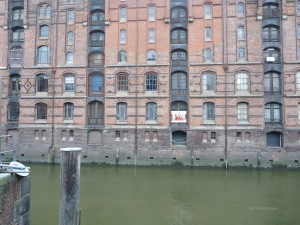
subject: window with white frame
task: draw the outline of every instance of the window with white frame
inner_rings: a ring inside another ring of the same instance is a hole
[[[236,91],[247,91],[249,90],[248,75],[247,73],[237,73],[236,76]]]
[[[72,9],[71,9],[67,11],[67,23],[69,24],[73,24],[75,20],[75,11]]]
[[[23,49],[20,47],[13,47],[12,49],[11,47],[10,54],[10,67],[20,67],[22,65]]]
[[[297,71],[296,74],[296,91],[299,92],[300,92],[300,71]]]
[[[202,75],[202,88],[204,92],[207,91],[214,91],[215,87],[215,75],[211,73],[206,73]]]
[[[205,30],[205,41],[211,41],[212,37],[212,34],[211,27],[206,27]]]
[[[265,122],[268,123],[280,123],[281,121],[281,105],[277,103],[269,103],[265,105]]]
[[[73,52],[68,52],[66,55],[66,63],[72,64],[73,62],[74,64],[74,56]]]
[[[117,103],[117,121],[126,121],[127,119],[127,103],[123,102],[119,102],[121,103]]]
[[[117,91],[127,92],[128,90],[128,74],[124,73],[120,73],[118,74],[117,75]]]
[[[121,30],[120,33],[120,43],[122,44],[126,43],[126,30]]]
[[[126,8],[125,7],[121,7],[120,10],[120,22],[126,22]]]
[[[22,12],[24,11],[23,8],[14,8],[12,14],[12,20],[14,21],[23,20],[24,13]]]
[[[74,33],[72,32],[68,32],[67,39],[67,44],[69,45],[73,45],[74,43]]]
[[[153,102],[148,102],[150,103],[146,103],[146,120],[156,120],[157,118],[157,104]]]
[[[298,103],[298,124],[300,124],[300,103]]]
[[[150,62],[148,61],[152,62],[150,61],[155,62],[156,60],[156,52],[153,50],[149,50],[147,53],[147,61]]]
[[[238,39],[240,40],[244,40],[245,38],[245,30],[244,26],[240,25],[242,26],[238,26]]]
[[[244,3],[240,2],[239,2],[237,6],[238,16],[240,17],[244,16],[244,11],[245,11],[244,7]]]
[[[239,56],[238,60],[241,61],[245,61],[246,57],[245,59],[245,48],[239,48],[238,51],[238,58]]]
[[[149,29],[148,34],[148,42],[150,43],[154,43],[155,41],[155,30],[153,29]]]
[[[237,120],[241,122],[249,121],[248,120],[248,107],[249,109],[248,103],[242,102],[240,103],[238,103],[237,106]]]
[[[67,120],[71,120],[73,119],[74,105],[73,103],[65,103],[64,106],[64,119]]]
[[[153,73],[148,73],[146,76],[146,91],[157,91],[157,74]]]
[[[204,5],[204,9],[205,13],[204,11],[205,17],[205,19],[211,19],[212,17],[212,5],[210,4],[206,4]]]
[[[207,102],[203,104],[203,119],[205,120],[214,121],[215,119],[215,104],[211,102]]]
[[[75,79],[74,75],[70,74],[66,75],[64,77],[64,91],[67,92],[74,92],[75,90]]]
[[[148,20],[151,21],[155,21],[155,6],[149,6],[148,11]]]

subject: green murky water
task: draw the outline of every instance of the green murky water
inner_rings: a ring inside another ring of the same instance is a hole
[[[81,165],[81,196],[80,203],[82,211],[81,225],[221,225],[295,225],[300,224],[300,171],[278,171],[232,170],[226,171],[222,169],[180,168],[147,168],[101,167]],[[59,166],[30,165],[32,170],[31,181],[31,225],[57,225],[59,220]]]

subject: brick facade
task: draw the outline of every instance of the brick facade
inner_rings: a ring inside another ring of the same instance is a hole
[[[63,1],[6,1],[0,0],[0,47],[3,52],[0,56],[0,66],[2,70],[2,111],[1,115],[2,133],[13,133],[18,138],[20,159],[32,161],[58,161],[60,147],[74,146],[83,148],[83,162],[117,163],[124,164],[164,164],[181,163],[185,165],[223,165],[226,161],[229,165],[269,167],[275,163],[298,167],[300,132],[299,122],[300,84],[300,73],[297,81],[297,74],[300,69],[300,51],[299,32],[300,14],[297,10],[297,1],[274,1],[222,0],[208,1],[163,0]],[[11,50],[14,46],[23,48],[22,63],[16,66],[12,65]],[[24,29],[24,40],[13,40],[13,31],[21,25]],[[18,93],[11,92],[13,77],[17,77],[21,85]],[[12,103],[19,103],[19,114],[13,118],[9,113]],[[23,7],[23,19],[15,19],[13,11]],[[185,121],[173,121],[172,116],[179,113],[187,117]],[[42,26],[49,26],[47,35],[41,33]],[[43,46],[48,46],[48,53],[39,52]],[[37,80],[42,73],[47,79]]]

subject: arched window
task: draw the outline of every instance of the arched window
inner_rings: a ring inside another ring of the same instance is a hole
[[[105,37],[104,33],[100,31],[93,31],[95,32],[91,32],[90,37],[90,46],[93,47],[104,47]]]
[[[67,120],[72,120],[73,118],[74,108],[74,104],[72,103],[65,103],[64,106],[64,119]]]
[[[146,120],[156,120],[157,118],[157,104],[153,102],[148,102],[150,103],[146,103]]]
[[[215,119],[215,104],[211,102],[207,102],[203,104],[203,119],[206,120],[214,121]]]
[[[202,88],[204,92],[207,91],[215,91],[215,75],[211,73],[205,73],[204,75],[203,73],[202,80]]]
[[[186,73],[182,72],[176,72],[172,74],[171,87],[173,97],[174,96],[185,96],[187,93],[187,77]]]
[[[12,41],[16,42],[20,41],[24,41],[24,29],[19,27],[18,28],[14,28],[12,31]]]
[[[51,14],[51,6],[49,5],[44,4],[39,6],[38,7],[38,12],[39,18],[42,18],[40,19],[46,18],[46,19],[50,18]]]
[[[183,131],[176,131],[172,132],[172,145],[187,145],[187,133]]]
[[[24,12],[23,8],[17,8],[19,7],[15,8],[14,8],[12,12],[12,20],[14,21],[23,20],[23,14],[24,16],[23,10]]]
[[[172,52],[172,66],[186,66],[187,64],[187,55],[185,51],[183,50],[176,50]]]
[[[93,94],[102,93],[103,91],[103,76],[98,74],[94,74],[96,75],[92,75],[90,76],[91,86],[91,93]]]
[[[101,10],[95,10],[91,12],[91,25],[95,26],[102,25],[103,25],[103,24],[105,20],[105,15],[103,11]]]
[[[241,73],[237,73],[236,76],[236,91],[248,91],[249,89],[249,87],[248,74],[243,72]]]
[[[21,67],[22,63],[23,49],[20,47],[13,47],[12,49],[11,47],[10,54],[10,67]]]
[[[263,17],[266,18],[275,18],[279,17],[279,10],[278,5],[272,4],[266,4],[264,5],[263,6]]]
[[[156,52],[153,50],[149,50],[147,53],[147,61],[151,61],[155,62],[156,60]]]
[[[121,73],[117,74],[117,91],[121,91],[126,92],[128,91],[128,74],[124,73]]]
[[[265,122],[268,123],[281,123],[281,105],[277,103],[269,103],[265,105]]]
[[[146,91],[157,91],[157,75],[154,73],[148,73],[146,76]]]
[[[264,41],[265,41],[271,42],[276,41],[274,42],[279,41],[280,37],[279,32],[279,28],[275,26],[267,26],[263,28],[263,37]]]
[[[48,75],[43,73],[36,75],[36,92],[48,92]]]
[[[41,46],[39,47],[38,48],[38,61],[37,59],[38,64],[49,64],[50,60],[50,50],[48,46]]]
[[[280,91],[280,75],[278,73],[270,72],[265,74],[264,75],[264,87],[265,93],[279,93]]]
[[[300,71],[297,71],[296,74],[296,83],[295,81],[296,85],[296,91],[299,92],[300,92]]]
[[[41,37],[48,37],[49,35],[49,26],[47,25],[44,25],[40,26],[40,34],[39,32],[40,36]]]
[[[239,2],[237,8],[239,18],[240,17],[244,16],[244,4],[245,3]]]
[[[66,74],[64,77],[64,91],[67,92],[74,92],[75,90],[75,76],[71,74]]]
[[[268,48],[264,50],[264,59],[266,63],[280,63],[281,59],[280,61],[280,50],[275,48]]]
[[[102,102],[98,101],[93,101],[88,104],[88,124],[91,125],[103,125],[104,111],[104,106]]]
[[[15,96],[15,95],[19,95],[20,93],[20,75],[16,74],[12,74],[14,75],[10,75],[10,95]]]
[[[182,7],[174,7],[173,9],[172,7],[171,16],[171,22],[174,23],[182,23],[187,22],[187,12],[186,8]]]
[[[242,102],[240,103],[238,103],[237,106],[237,120],[241,122],[246,121],[248,121],[248,116],[249,114],[248,109],[249,111],[249,107],[248,103]]]
[[[186,44],[187,42],[187,31],[185,29],[181,29],[177,28],[171,31],[171,44]]]
[[[99,67],[104,65],[104,54],[101,52],[94,52],[90,54],[89,57],[89,67]]]
[[[19,120],[19,103],[17,103],[11,102],[13,103],[9,103],[8,106],[8,120],[12,121],[11,120],[15,121]]]
[[[266,134],[267,142],[267,147],[282,147],[282,134],[278,132],[270,132]]]
[[[117,120],[120,121],[126,121],[127,119],[127,103],[123,102],[119,102],[121,103],[117,103]]]
[[[39,120],[46,120],[47,118],[47,104],[43,103],[37,103],[35,107],[36,107],[36,119]]]
[[[119,51],[118,57],[118,61],[121,62],[127,62],[127,52],[123,50]]]

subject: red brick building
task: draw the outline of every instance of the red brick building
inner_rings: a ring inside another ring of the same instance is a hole
[[[261,166],[268,167],[275,164],[297,167],[300,151],[300,1],[275,0],[109,0],[66,1],[0,0],[0,35],[2,88],[1,117],[2,133],[14,134],[17,139],[21,159],[35,161],[56,161],[61,147],[74,146],[83,147],[83,161],[128,164],[164,164],[181,163],[185,165],[212,165]]]

